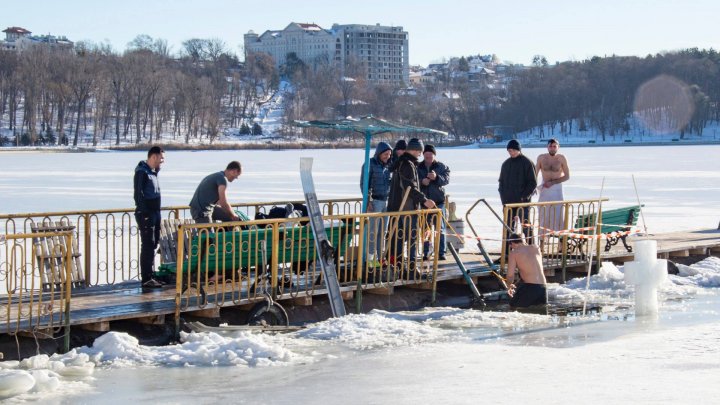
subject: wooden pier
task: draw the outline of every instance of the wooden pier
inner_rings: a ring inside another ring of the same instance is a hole
[[[136,320],[141,323],[164,323],[166,315],[172,315],[175,311],[176,291],[174,285],[148,293],[142,293],[139,282],[127,282],[112,286],[84,288],[73,291],[72,302],[69,319],[70,325],[94,331],[103,331],[112,330],[112,321],[125,320]],[[720,255],[720,230],[713,229],[658,234],[647,236],[629,238],[631,247],[634,241],[647,238],[658,241],[658,256],[662,258],[686,257],[690,255]],[[201,317],[218,317],[220,307],[233,307],[233,297],[238,298],[239,291],[227,286],[223,287],[219,284],[209,288],[226,288],[220,295],[214,290],[211,298],[204,307],[198,302],[189,300],[184,312]],[[473,277],[492,277],[491,270],[480,254],[461,253],[461,259]],[[462,279],[462,274],[454,261],[447,260],[439,263],[437,278],[437,282],[457,282]],[[401,282],[387,286],[363,288],[363,292],[392,295],[395,289],[408,287],[419,288],[431,288],[431,282]],[[300,292],[294,296],[280,296],[278,302],[282,305],[312,305],[312,297],[326,294],[322,288],[315,288],[310,296]],[[602,252],[601,259],[620,263],[634,259],[632,253],[628,253],[622,246],[615,246],[608,252]],[[352,299],[356,288],[355,284],[341,286],[345,299]],[[551,272],[559,268],[559,262],[546,263],[546,271]],[[222,306],[212,300],[224,299]],[[497,259],[500,255],[492,254],[491,259]],[[249,309],[246,301],[241,307]],[[572,267],[572,259],[566,265]],[[13,318],[16,314],[9,314],[9,319]],[[21,321],[18,329],[24,329]]]

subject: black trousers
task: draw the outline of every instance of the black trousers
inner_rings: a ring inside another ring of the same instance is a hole
[[[525,283],[520,282],[517,286],[514,296],[510,300],[510,306],[523,308],[535,305],[543,305],[547,304],[547,291],[545,285]]]
[[[144,283],[152,278],[154,270],[154,263],[156,251],[159,243],[161,215],[159,211],[150,213],[135,212],[135,216],[141,241],[140,258],[140,264],[141,282]]]

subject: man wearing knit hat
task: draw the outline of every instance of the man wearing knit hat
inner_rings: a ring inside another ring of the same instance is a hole
[[[421,190],[426,197],[434,201],[437,207],[443,210],[443,217],[445,214],[445,191],[444,187],[449,184],[450,176],[450,170],[448,166],[436,159],[436,150],[433,145],[427,144],[424,149],[423,154],[423,160],[418,166],[418,175],[421,185]],[[440,238],[438,250],[438,260],[446,260],[445,253],[446,246],[445,241],[445,221],[441,221]],[[430,241],[425,241],[423,245],[423,259],[426,260],[430,254]],[[428,226],[434,226],[436,222],[435,215],[428,217]]]
[[[515,139],[511,139],[506,146],[509,156],[502,165],[499,180],[499,190],[501,201],[503,205],[518,203],[529,203],[537,185],[535,173],[535,167],[532,161],[522,154],[520,142]],[[508,224],[511,229],[513,228],[513,218],[518,215],[523,223],[527,222],[529,214],[529,208],[525,208],[512,210],[508,218]],[[530,228],[525,228],[522,232],[528,237]]]
[[[413,137],[408,143],[404,154],[399,157],[392,176],[387,208],[387,212],[408,211],[414,211],[421,207],[433,208],[437,205],[425,196],[420,189],[420,184],[417,172],[417,161],[424,148],[421,140]],[[400,258],[404,256],[404,244],[408,243],[410,263],[414,263],[417,245],[419,239],[417,233],[417,215],[409,215],[396,218],[398,222],[394,234],[389,235],[391,242],[388,246],[390,257],[394,258],[395,263],[402,263]],[[408,198],[403,201],[407,189]]]
[[[396,143],[391,157],[389,163],[389,167],[391,172],[395,170],[395,165],[398,160],[405,152],[407,148],[407,142],[403,139],[399,139]]]

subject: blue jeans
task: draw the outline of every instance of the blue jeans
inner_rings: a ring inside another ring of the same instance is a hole
[[[445,256],[446,250],[446,221],[441,218],[440,239],[440,245],[438,251],[438,256]],[[423,244],[423,256],[429,256],[431,251],[431,245],[430,241],[425,241]],[[437,219],[435,215],[428,215],[428,227],[434,227]],[[444,201],[443,203],[437,204],[437,208],[441,209],[443,217],[446,218],[446,213]],[[431,239],[434,240],[434,237]]]
[[[388,223],[388,217],[382,218],[369,218],[368,249],[368,253],[373,256],[377,253],[382,253],[384,249],[383,243],[385,239],[385,234]],[[387,201],[379,200],[372,200],[372,209],[368,209],[368,213],[378,213],[386,211]]]

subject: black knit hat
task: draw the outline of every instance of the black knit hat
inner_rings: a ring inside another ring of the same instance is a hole
[[[521,151],[521,146],[518,140],[514,139],[513,139],[508,142],[506,149],[513,149],[519,151]]]
[[[431,152],[434,154],[432,155],[437,155],[436,149],[435,149],[434,145],[430,144],[426,144],[424,148],[423,153],[427,152]]]
[[[394,148],[396,150],[406,150],[407,148],[407,144],[405,140],[403,139],[401,139],[397,141]]]
[[[413,139],[410,139],[407,146],[407,150],[417,150],[422,151],[424,148],[423,142],[420,140],[416,138],[411,138]]]

